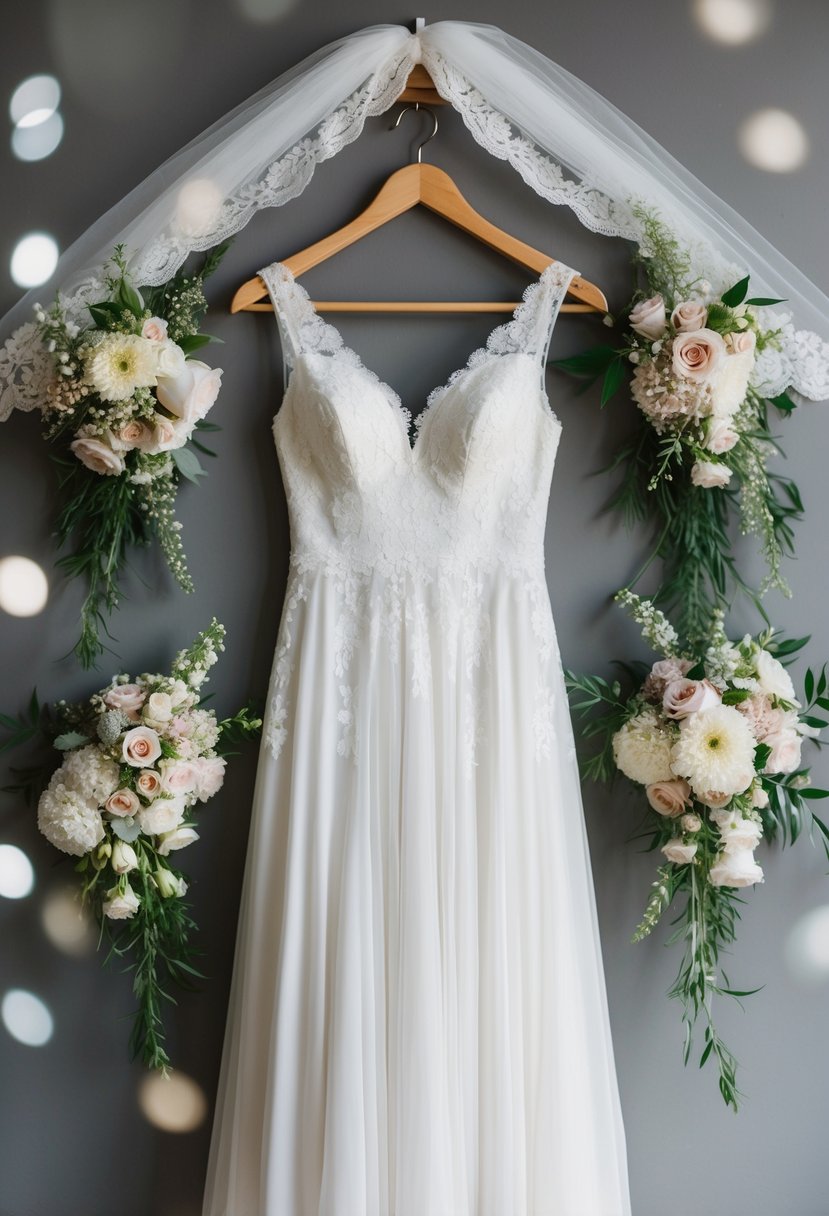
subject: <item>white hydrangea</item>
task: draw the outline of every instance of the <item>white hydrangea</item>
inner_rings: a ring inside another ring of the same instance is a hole
[[[659,716],[653,709],[648,709],[630,719],[613,737],[612,744],[615,763],[620,770],[633,781],[645,785],[673,779],[674,774],[671,768],[671,758],[675,732],[661,721]]]
[[[64,852],[74,856],[82,856],[94,848],[103,840],[105,833],[101,814],[96,805],[75,790],[69,788],[58,779],[63,771],[59,769],[39,799],[37,820],[39,829],[52,845]]]
[[[104,754],[96,744],[91,744],[68,753],[55,776],[59,776],[62,784],[100,807],[107,799],[119,786],[119,767],[114,761]]]
[[[754,779],[754,754],[756,743],[751,729],[744,716],[733,707],[720,704],[690,715],[684,721],[673,749],[672,764],[674,773],[687,779],[696,793],[702,795],[712,790],[725,795],[741,794]]]

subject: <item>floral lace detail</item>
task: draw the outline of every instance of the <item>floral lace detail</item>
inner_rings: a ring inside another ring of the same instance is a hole
[[[307,586],[300,580],[292,579],[287,587],[277,641],[271,678],[271,693],[263,729],[263,736],[274,758],[278,757],[287,737],[286,721],[288,708],[288,689],[294,670],[293,632],[292,625],[297,605],[308,598]]]
[[[207,229],[193,232],[170,227],[135,256],[129,268],[138,285],[157,285],[172,277],[192,251],[204,250],[240,231],[259,210],[281,205],[299,196],[309,183],[318,164],[334,156],[360,136],[367,118],[383,113],[397,100],[415,63],[423,61],[441,94],[459,112],[472,137],[492,155],[510,164],[532,190],[554,204],[568,206],[590,231],[634,241],[647,254],[646,235],[634,211],[637,201],[652,206],[652,201],[630,197],[613,198],[592,181],[565,175],[563,168],[502,116],[440,52],[412,36],[398,51],[311,132],[271,164],[263,173],[225,198]],[[790,386],[811,400],[829,398],[829,343],[811,331],[798,330],[788,321],[783,327],[780,349],[758,359],[757,386],[772,396]],[[0,422],[15,408],[26,410],[38,407],[52,373],[51,361],[46,361],[33,323],[19,327],[0,349]],[[746,272],[703,241],[693,240],[691,253],[695,277],[709,279],[716,289],[725,288]],[[87,280],[60,297],[72,320],[83,315],[87,299],[102,293],[103,266]],[[669,215],[665,218],[685,243],[689,243]]]

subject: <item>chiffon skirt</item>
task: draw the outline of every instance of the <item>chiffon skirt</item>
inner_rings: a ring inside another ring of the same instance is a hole
[[[329,571],[292,572],[280,629],[254,797],[225,1038],[208,1167],[203,1216],[630,1216],[624,1131],[615,1071],[593,885],[570,718],[546,585],[490,574],[460,588],[384,583],[375,575],[356,607],[352,589]]]

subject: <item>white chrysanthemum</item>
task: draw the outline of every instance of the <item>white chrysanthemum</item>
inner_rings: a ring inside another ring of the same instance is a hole
[[[662,723],[654,711],[645,711],[630,719],[613,737],[612,745],[615,763],[620,770],[633,781],[645,785],[673,779],[674,774],[671,768],[672,747],[674,739],[674,731]]]
[[[750,727],[743,715],[732,706],[716,705],[691,715],[683,721],[679,736],[673,748],[672,765],[674,773],[686,778],[696,792],[716,791],[730,795],[741,793],[750,785],[754,777],[754,753],[756,742]]]
[[[151,386],[157,383],[157,357],[153,344],[148,340],[137,335],[123,334],[109,334],[95,346],[85,365],[86,378],[103,401],[114,402],[129,399],[137,388]]]
[[[42,793],[38,806],[38,828],[51,844],[66,853],[76,856],[82,856],[101,842],[105,834],[101,814],[95,805],[76,791],[67,787],[53,778],[48,788]]]
[[[97,745],[92,744],[68,753],[62,765],[53,778],[58,778],[63,785],[99,806],[119,787],[119,769],[117,764],[103,753]]]

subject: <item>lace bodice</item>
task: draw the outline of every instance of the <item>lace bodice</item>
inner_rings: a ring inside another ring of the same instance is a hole
[[[323,565],[355,572],[410,573],[427,580],[470,567],[543,571],[543,542],[550,483],[561,428],[544,391],[544,367],[553,326],[569,282],[579,272],[553,262],[527,290],[511,321],[495,329],[485,344],[441,386],[431,392],[424,410],[413,420],[393,389],[365,366],[335,328],[317,314],[307,294],[285,266],[277,262],[260,272],[271,294],[281,334],[289,383],[273,429],[289,506],[293,563],[307,568]]]

